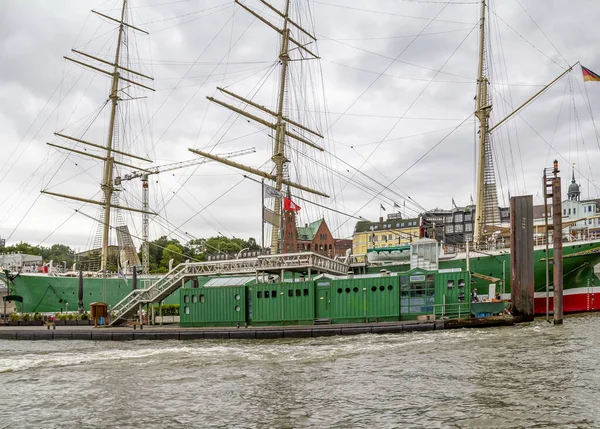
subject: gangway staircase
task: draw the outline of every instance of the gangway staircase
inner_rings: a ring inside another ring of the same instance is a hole
[[[259,274],[266,273],[282,274],[286,272],[299,272],[311,274],[327,273],[338,275],[347,275],[348,265],[342,262],[311,252],[269,255],[251,258],[192,263],[188,262],[179,264],[163,277],[154,282],[146,289],[136,289],[115,305],[112,311],[116,315],[109,326],[115,326],[123,323],[137,312],[141,304],[146,304],[160,302],[184,285],[187,280],[194,279],[200,276],[242,275],[255,274],[259,280]]]

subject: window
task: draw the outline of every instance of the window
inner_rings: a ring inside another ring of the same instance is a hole
[[[400,226],[403,227],[406,225],[403,223],[401,223]]]
[[[276,298],[277,296],[277,291],[273,290],[272,292],[271,290],[271,296],[272,298]]]
[[[455,227],[455,231],[456,233],[460,233],[463,232],[463,225],[461,224],[456,224]]]
[[[350,288],[346,288],[345,291],[346,293],[350,293],[351,289],[350,291]]]
[[[299,297],[301,296],[301,289],[296,289],[296,296]]]
[[[586,213],[587,209],[587,208],[585,205],[583,208],[583,212]]]
[[[184,303],[187,303],[185,304],[189,303],[190,299],[189,295],[184,295]]]
[[[205,296],[206,295],[202,294],[200,296],[200,303],[204,303],[205,301]]]
[[[448,280],[447,283],[447,288],[449,289],[453,289],[454,287],[454,280]]]
[[[190,314],[190,310],[189,306],[185,306],[184,309],[184,311],[186,315],[189,314]]]
[[[197,295],[192,295],[192,303],[197,303]]]
[[[399,223],[396,223],[396,228],[397,228],[401,225]]]
[[[461,213],[457,214],[455,214],[454,218],[454,222],[463,222],[463,214]]]
[[[389,240],[392,240],[392,234],[389,234],[388,237]]]
[[[588,211],[591,212],[592,210],[592,206],[590,206],[592,205],[588,206]]]
[[[294,296],[294,292],[293,289],[289,289],[288,292],[288,297],[292,297]]]
[[[309,296],[309,289],[304,289],[303,291],[303,295],[305,296]]]
[[[473,227],[472,223],[467,223],[466,225],[465,223],[465,228],[463,229],[467,232],[471,232]]]
[[[454,227],[452,225],[448,225],[444,228],[446,228],[446,233],[453,233],[454,231]]]
[[[563,216],[566,216],[566,211],[568,210],[564,209],[563,210]]]
[[[473,235],[470,233],[465,234],[465,237],[464,237],[466,241],[473,241]]]
[[[568,209],[568,213],[570,216],[571,212],[571,208]]]
[[[267,289],[267,291],[264,291],[264,296],[265,298],[269,298],[270,297],[270,293]]]
[[[576,207],[574,207],[573,210],[573,214],[576,214]]]
[[[466,216],[465,214],[464,220],[467,221],[472,221],[472,216],[471,214],[467,214]]]

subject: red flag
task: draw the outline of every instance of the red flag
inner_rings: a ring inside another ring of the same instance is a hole
[[[284,203],[284,211],[290,211],[297,212],[302,208],[296,204],[289,198],[285,198],[283,199]]]

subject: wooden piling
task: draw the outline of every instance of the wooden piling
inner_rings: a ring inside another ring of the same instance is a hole
[[[511,298],[513,306],[513,314],[523,320],[533,320],[534,316],[534,255],[533,232],[533,195],[512,197],[510,201],[511,245],[510,263],[511,287]]]
[[[558,172],[556,163],[555,168],[555,176],[552,180],[552,195],[553,217],[553,261],[554,305],[554,317],[553,321],[555,325],[563,323],[563,266],[562,223],[561,183],[561,179],[556,176]]]

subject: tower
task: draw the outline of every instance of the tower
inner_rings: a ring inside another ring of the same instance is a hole
[[[567,195],[569,200],[574,201],[580,201],[580,194],[581,194],[579,185],[578,185],[575,180],[574,169],[573,167],[572,179],[571,183],[568,188],[568,192]]]

